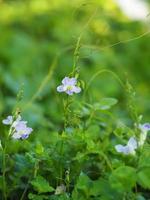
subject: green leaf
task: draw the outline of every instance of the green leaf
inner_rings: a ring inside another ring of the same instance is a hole
[[[38,154],[42,154],[44,151],[44,149],[41,143],[37,143],[35,148],[35,152]]]
[[[110,109],[113,105],[117,104],[118,100],[114,98],[104,98],[102,99],[101,99],[99,103],[95,103],[94,105],[94,109],[97,110],[106,110]]]
[[[134,168],[127,166],[122,166],[124,167],[120,167],[113,171],[109,179],[110,183],[112,187],[113,188],[114,188],[121,191],[128,191],[132,189],[135,185],[136,181],[136,170]]]
[[[144,197],[138,194],[136,198],[136,200],[146,200]]]
[[[100,134],[100,129],[98,125],[90,125],[88,129],[87,130],[86,135],[93,140],[97,140],[99,138]]]
[[[121,196],[118,192],[119,191],[116,191],[110,187],[110,185],[108,181],[103,179],[99,179],[95,181],[93,181],[93,186],[90,191],[90,195],[93,196],[101,196],[100,200],[101,199],[110,200],[118,199],[121,199],[122,194]]]
[[[44,195],[38,195],[30,193],[29,192],[28,198],[31,200],[43,200],[48,199],[48,197]]]
[[[76,186],[77,188],[85,191],[88,190],[89,187],[90,189],[91,181],[90,179],[86,174],[82,173],[80,175]]]
[[[150,146],[149,145],[145,145],[142,150],[142,152],[139,159],[138,167],[139,169],[145,167],[149,167],[150,169]]]
[[[54,188],[49,185],[48,181],[41,176],[37,176],[32,182],[31,180],[31,183],[35,190],[39,193],[53,192],[54,190]]]
[[[81,172],[81,173],[78,180],[76,185],[75,186],[74,190],[72,194],[73,199],[81,199],[79,200],[84,199],[88,199],[88,198],[90,194],[90,189],[92,185],[92,182],[89,177],[85,174]]]
[[[150,189],[150,167],[146,167],[142,169],[138,172],[137,176],[138,178],[138,182],[143,188],[147,189]]]

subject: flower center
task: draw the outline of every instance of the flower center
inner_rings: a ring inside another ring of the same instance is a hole
[[[19,135],[23,135],[25,132],[25,130],[20,130],[19,133]]]
[[[68,90],[72,90],[73,88],[71,85],[67,86],[66,90],[67,89]]]

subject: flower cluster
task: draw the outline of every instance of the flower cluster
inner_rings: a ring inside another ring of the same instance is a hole
[[[1,122],[6,125],[10,125],[10,135],[13,137],[11,138],[18,139],[24,139],[28,138],[31,133],[33,130],[33,129],[27,126],[27,121],[23,121],[20,115],[17,117],[18,118],[14,120],[13,116],[9,116]]]
[[[58,92],[64,92],[69,95],[73,95],[73,93],[79,93],[81,92],[81,88],[77,86],[77,79],[73,77],[72,78],[66,77],[62,80],[62,85],[58,86],[57,89]]]
[[[143,146],[145,142],[147,135],[147,134],[150,129],[150,123],[146,123],[142,125],[142,124],[139,125],[140,135],[138,140],[133,137],[130,138],[127,144],[128,145],[123,145],[119,144],[115,146],[115,148],[117,152],[125,154],[125,155],[132,154],[134,155],[135,154],[135,150],[139,147]]]

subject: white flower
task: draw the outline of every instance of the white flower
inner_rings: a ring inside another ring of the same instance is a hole
[[[150,123],[146,123],[144,124],[140,124],[139,127],[140,131],[141,131],[139,140],[138,144],[139,146],[143,146],[147,137],[147,133],[150,129]]]
[[[11,125],[13,121],[13,116],[9,116],[1,122],[6,125]]]
[[[137,149],[137,142],[135,138],[133,137],[131,137],[128,142],[127,145],[122,145],[120,144],[115,146],[115,148],[117,152],[125,154],[125,155],[132,154],[134,155],[135,153],[135,149]]]
[[[28,127],[27,126],[27,121],[20,120],[22,119],[20,115],[19,115],[15,121],[13,121],[13,117],[12,116],[8,116],[4,121],[3,119],[3,124],[7,125],[11,125],[10,130],[10,135],[13,137],[11,138],[18,139],[24,139],[28,138],[31,133],[33,130],[32,128]]]
[[[69,95],[73,95],[73,93],[79,93],[81,92],[81,88],[75,85],[77,84],[77,79],[73,77],[74,78],[65,77],[62,81],[62,85],[58,86],[57,89],[58,92],[64,92],[68,94]]]
[[[63,184],[59,186],[58,185],[55,191],[55,195],[59,195],[65,192],[66,190],[65,184],[64,186]]]
[[[20,120],[23,118],[19,115],[18,115],[17,119],[13,122],[12,127],[14,127],[14,129],[17,125],[18,124],[21,122],[25,124],[27,124],[27,121]]]
[[[15,131],[12,136],[14,139],[27,139],[28,138],[30,134],[33,130],[32,128],[27,127],[26,123],[23,122],[25,121],[20,121],[15,127]]]

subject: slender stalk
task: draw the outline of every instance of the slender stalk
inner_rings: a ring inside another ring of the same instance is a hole
[[[23,200],[25,197],[27,191],[30,184],[30,180],[31,182],[32,178],[36,178],[39,167],[39,161],[37,161],[34,166],[33,171],[33,177],[31,176],[28,181],[28,182],[25,187],[23,192],[20,198],[20,200]]]
[[[6,185],[6,150],[7,144],[6,144],[9,139],[10,135],[11,137],[12,131],[12,126],[11,126],[8,133],[5,138],[4,144],[2,152],[2,180],[3,194],[3,199],[6,200],[7,200],[7,196]]]
[[[105,69],[102,69],[96,72],[91,78],[88,82],[88,83],[85,90],[84,89],[83,99],[85,99],[86,94],[93,81],[100,75],[104,73],[108,73],[112,75],[112,77],[114,77],[119,83],[122,88],[125,89],[125,85],[121,79],[117,76],[117,74],[110,70],[108,70],[104,68]]]
[[[59,161],[60,167],[60,186],[62,184],[63,176],[63,169],[62,162],[63,150],[64,144],[64,140],[62,137],[61,141],[60,152],[60,157]]]
[[[97,7],[94,12],[90,17],[86,24],[84,25],[80,33],[78,38],[77,39],[77,40],[74,52],[73,67],[72,73],[70,73],[74,76],[76,72],[77,68],[77,64],[79,59],[79,55],[80,51],[79,53],[81,46],[81,41],[83,34],[85,30],[88,26],[90,22],[91,22],[93,18],[96,14],[97,12]]]
[[[27,191],[29,186],[29,182],[28,182],[24,190],[20,199],[21,200],[23,200]]]
[[[77,41],[74,53],[73,69],[72,74],[74,77],[76,70],[77,65],[79,58],[79,52],[81,45],[80,46],[81,36],[79,36]]]
[[[47,84],[51,79],[54,71],[57,65],[57,61],[58,57],[56,56],[53,61],[49,68],[49,70],[46,76],[45,77],[42,81],[40,85],[39,86],[39,87],[28,103],[25,105],[23,111],[24,111],[32,105],[32,104],[37,98],[41,92],[42,90],[43,92],[43,90]]]
[[[6,142],[5,142],[2,153],[2,179],[3,193],[3,199],[6,200],[7,200],[6,187]]]
[[[66,184],[66,190],[68,193],[69,195],[70,183],[70,170],[69,168],[66,172],[65,182]]]
[[[66,129],[69,123],[68,120],[69,122],[69,107],[71,103],[69,100],[70,100],[68,96],[67,97],[65,101],[64,99],[64,131]]]

